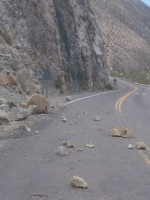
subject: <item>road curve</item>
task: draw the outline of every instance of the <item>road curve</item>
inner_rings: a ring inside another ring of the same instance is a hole
[[[129,143],[134,144],[140,140],[144,141],[150,147],[150,122],[149,124],[150,114],[149,110],[150,108],[150,88],[136,85],[119,80],[124,87],[119,90],[105,92],[95,96],[75,101],[63,107],[58,111],[50,116],[46,116],[46,119],[32,127],[32,132],[29,136],[24,133],[17,137],[0,141],[0,199],[7,200],[82,200],[150,200],[150,166],[148,161],[150,157],[149,151],[139,152],[137,149],[131,150],[127,149]],[[115,126],[124,126],[134,131],[135,138],[130,139],[116,138],[110,137],[110,129]],[[62,139],[69,139],[74,142],[76,149],[80,148],[84,151],[74,152],[66,156],[61,156],[57,155],[58,148],[63,145]],[[88,182],[89,188],[84,190],[80,189],[75,189],[70,186],[70,181],[74,175],[82,177]],[[89,143],[95,144],[95,148],[91,149],[84,146]],[[61,116],[65,116],[69,120],[64,123],[61,120]],[[101,120],[97,122],[93,120],[95,116],[100,116]],[[40,134],[34,134],[35,130],[40,130]],[[120,98],[118,105],[118,109],[115,110],[115,106]],[[137,90],[130,93],[136,86]]]

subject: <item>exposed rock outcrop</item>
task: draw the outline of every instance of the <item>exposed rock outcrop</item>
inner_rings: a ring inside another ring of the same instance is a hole
[[[107,50],[107,58],[109,67],[114,71],[125,74],[132,75],[135,70],[139,72],[143,69],[147,71],[149,70],[150,62],[150,19],[150,7],[146,6],[141,0],[115,0],[111,1],[103,0],[92,0],[90,2],[94,11],[95,15],[103,36],[105,42],[105,46]]]
[[[73,0],[75,1],[67,0],[38,0],[40,1],[32,0],[0,0],[0,14],[1,18],[0,23],[0,71],[6,70],[12,74],[16,79],[17,86],[30,94],[37,93],[43,93],[39,85],[41,85],[41,78],[46,68],[48,68],[55,84],[58,87],[63,91],[67,89],[73,90],[80,87],[85,89],[90,88],[104,88],[108,81],[108,77],[107,68],[102,38],[99,30],[90,8],[89,0]],[[10,87],[13,84],[9,84]]]
[[[15,78],[13,77],[14,76],[9,73],[10,72],[5,71],[1,71],[3,72],[0,72],[0,86],[13,86],[15,83]]]
[[[85,89],[96,88],[103,88],[108,82],[108,74],[105,56],[103,42],[102,37],[90,8],[89,1],[87,0],[73,0],[75,1],[67,0],[55,0],[54,3],[56,10],[56,15],[59,32],[60,36],[62,56],[62,69],[64,74],[65,82],[67,82],[68,87],[76,89],[80,87]]]

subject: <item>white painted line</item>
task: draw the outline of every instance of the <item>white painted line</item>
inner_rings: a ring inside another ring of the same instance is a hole
[[[114,92],[116,92],[124,90],[125,88],[123,85],[117,84],[121,87],[123,88],[119,90],[109,91],[101,93],[99,93],[97,94],[84,97],[73,100],[70,102],[63,104],[63,106],[65,106],[76,102],[90,98],[98,96],[109,93]]]
[[[148,94],[144,93],[133,93],[136,95],[141,95],[146,96]]]

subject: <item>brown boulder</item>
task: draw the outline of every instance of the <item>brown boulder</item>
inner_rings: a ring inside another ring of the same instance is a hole
[[[116,137],[130,138],[133,137],[133,132],[129,130],[126,128],[118,128],[114,127],[116,128],[111,129],[111,136]]]
[[[146,150],[147,148],[146,144],[143,142],[137,142],[136,144],[136,148],[142,150]]]
[[[48,108],[49,104],[47,100],[47,99],[42,96],[38,94],[35,94],[33,95],[27,100],[26,107],[29,107],[31,105],[36,105],[37,107],[37,108],[36,112],[39,113],[46,113],[48,112]]]
[[[15,83],[15,79],[11,73],[9,72],[2,71],[0,74],[0,86],[13,86]]]

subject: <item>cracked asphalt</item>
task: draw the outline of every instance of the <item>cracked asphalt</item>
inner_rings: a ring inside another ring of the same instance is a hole
[[[0,141],[0,199],[3,200],[128,200],[150,200],[150,166],[136,149],[130,150],[127,148],[129,143],[134,144],[140,139],[150,146],[150,133],[149,135],[150,126],[149,122],[150,116],[150,101],[150,88],[142,86],[137,86],[137,91],[125,99],[122,105],[122,118],[120,114],[115,112],[115,105],[118,99],[133,89],[133,85],[124,81],[120,81],[125,87],[121,90],[109,91],[93,97],[80,100],[63,107],[55,113],[51,114],[44,120],[33,125],[31,134],[25,132],[15,137]],[[124,126],[134,131],[134,137],[130,139],[120,138],[114,138],[110,136],[110,129],[115,126]],[[76,147],[74,152],[66,156],[61,156],[57,155],[58,149],[63,143],[64,139],[69,139],[74,143]],[[72,188],[70,183],[73,176],[79,176],[85,179],[89,187],[88,189],[80,189]],[[88,148],[84,146],[90,143],[94,144],[95,148]],[[67,122],[61,122],[61,116],[67,117]],[[148,151],[144,151],[144,155],[149,159],[150,155]],[[100,121],[93,121],[95,116],[100,116]],[[39,130],[39,134],[35,134],[35,130]],[[75,151],[80,148],[84,151]]]

